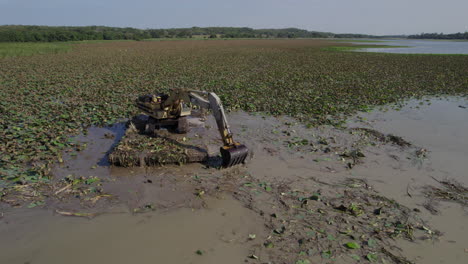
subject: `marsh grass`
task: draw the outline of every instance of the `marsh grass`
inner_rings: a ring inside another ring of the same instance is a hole
[[[25,56],[29,56],[39,54],[43,54],[65,52],[71,50],[72,46],[68,43],[60,43],[55,43],[0,43],[0,58],[11,57]]]

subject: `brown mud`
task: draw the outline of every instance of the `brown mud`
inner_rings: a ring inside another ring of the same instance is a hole
[[[188,118],[188,125],[193,128],[187,133],[181,134],[170,128],[164,128],[147,131],[148,116],[140,115],[133,118],[126,125],[127,128],[124,136],[108,156],[109,162],[113,165],[123,167],[133,167],[138,166],[142,167],[149,166],[158,166],[169,164],[182,164],[194,162],[205,162],[212,156],[217,153],[208,153],[207,146],[200,141],[201,136],[199,132],[203,133],[203,125],[202,121],[194,116]]]
[[[6,250],[8,263],[63,263],[68,257],[69,263],[97,259],[104,263],[152,262],[171,263],[353,263],[367,262],[384,263],[464,263],[468,241],[466,208],[459,203],[435,201],[423,191],[429,187],[443,188],[437,180],[455,180],[464,186],[468,185],[464,168],[468,155],[466,151],[468,115],[465,109],[457,105],[468,105],[466,101],[456,99],[434,100],[422,104],[411,102],[398,111],[363,113],[350,120],[348,127],[340,129],[326,126],[308,128],[291,118],[247,114],[241,112],[228,114],[235,139],[249,147],[251,154],[245,165],[227,169],[219,169],[220,160],[214,155],[221,144],[214,120],[192,119],[190,132],[185,143],[189,146],[202,146],[214,156],[207,163],[125,168],[109,166],[108,155],[124,135],[125,125],[121,123],[109,128],[90,128],[87,134],[78,136],[75,140],[85,146],[82,151],[65,153],[63,162],[53,170],[56,183],[44,203],[31,210],[17,209],[3,206],[0,220],[1,248]],[[69,257],[75,249],[80,251],[76,259]]]

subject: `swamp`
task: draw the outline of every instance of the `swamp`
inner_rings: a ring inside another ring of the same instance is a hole
[[[68,43],[61,48],[39,47],[0,58],[0,221],[1,263],[81,263],[86,262],[117,263],[183,263],[263,263],[286,264],[343,263],[464,263],[468,257],[468,180],[466,173],[468,138],[468,55],[399,54],[358,52],[359,45],[325,39],[218,39],[214,40],[181,40]],[[189,117],[190,133],[178,136],[164,130],[149,136],[141,132],[141,114],[133,103],[139,95],[169,92],[173,87],[214,92],[222,99],[235,140],[249,147],[250,154],[245,164],[225,169],[220,166],[219,147],[221,143],[215,120],[208,111]]]

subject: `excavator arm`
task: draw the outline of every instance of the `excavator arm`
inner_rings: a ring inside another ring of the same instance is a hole
[[[220,98],[214,93],[209,92],[197,91],[188,91],[187,94],[190,99],[190,102],[201,107],[202,108],[211,110],[216,121],[219,132],[223,141],[223,146],[219,149],[222,157],[222,164],[224,167],[228,167],[236,165],[244,162],[248,154],[248,148],[244,145],[241,144],[234,141]],[[208,97],[208,101],[200,95],[200,94],[204,94]],[[181,93],[179,96],[183,96]]]
[[[234,145],[234,142],[232,138],[232,134],[229,127],[221,102],[221,101],[217,95],[213,93],[203,92],[197,92],[200,93],[205,93],[208,97],[208,101],[199,95],[195,92],[189,92],[189,97],[191,103],[199,106],[205,109],[211,110],[215,118],[217,125],[219,131],[223,141],[224,145]]]

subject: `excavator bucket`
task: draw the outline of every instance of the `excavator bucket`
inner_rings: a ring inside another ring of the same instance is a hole
[[[238,164],[244,163],[244,162],[248,155],[249,150],[248,149],[245,145],[239,144],[240,145],[228,146],[224,146],[220,148],[220,150],[222,158],[222,166],[226,168],[237,165]]]

